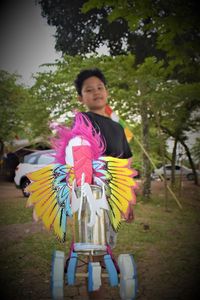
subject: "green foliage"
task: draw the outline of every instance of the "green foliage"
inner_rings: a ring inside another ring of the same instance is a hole
[[[40,110],[44,111],[44,107],[49,116],[49,120],[56,119],[64,113],[67,119],[67,112],[73,111],[74,109],[85,110],[77,100],[77,94],[74,87],[74,81],[78,73],[83,69],[88,68],[99,67],[104,72],[108,82],[108,88],[110,92],[109,101],[114,108],[115,109],[119,110],[120,113],[126,117],[130,111],[136,113],[133,103],[134,95],[134,77],[130,75],[134,73],[132,66],[134,62],[134,56],[119,56],[115,57],[103,56],[100,57],[96,56],[92,56],[88,59],[78,56],[66,56],[56,64],[56,69],[54,72],[50,71],[49,72],[39,73],[35,76],[36,82],[31,91],[35,98],[33,101],[41,101],[42,109]]]
[[[140,124],[141,120],[140,115],[146,108],[150,125],[150,134],[149,138],[150,148],[150,154],[156,164],[161,162],[159,127],[168,129],[163,137],[164,148],[166,148],[165,141],[170,135],[185,136],[185,131],[192,130],[198,130],[199,122],[199,116],[193,113],[200,107],[199,90],[200,92],[199,83],[187,84],[181,84],[174,80],[167,80],[169,74],[163,61],[159,61],[154,57],[150,57],[145,60],[143,64],[135,66],[135,57],[131,54],[112,57],[108,56],[91,56],[87,58],[79,56],[65,56],[54,64],[49,64],[49,71],[41,72],[35,74],[36,83],[28,91],[11,80],[12,84],[4,83],[7,89],[1,88],[1,93],[6,92],[8,96],[4,97],[11,105],[4,103],[5,111],[2,115],[2,119],[6,116],[6,122],[4,129],[6,129],[6,137],[9,130],[12,134],[19,130],[23,130],[23,134],[30,138],[43,136],[44,140],[48,138],[52,134],[49,128],[50,122],[61,120],[60,122],[69,124],[71,121],[71,113],[76,109],[81,110],[85,110],[77,99],[77,94],[74,87],[74,80],[79,72],[84,68],[98,67],[104,72],[108,83],[109,97],[108,101],[112,108],[128,123],[137,139],[141,140]],[[136,164],[141,170],[141,149],[134,143],[132,145]],[[8,125],[11,107],[15,118],[15,122],[11,130]]]
[[[143,153],[141,148],[137,142],[136,139],[140,141],[141,139],[141,123],[137,123],[132,127],[132,131],[134,135],[132,140],[130,144],[133,154],[132,167],[135,169],[140,170],[142,176],[143,174]],[[160,147],[161,143],[157,128],[155,128],[155,126],[151,124],[150,126],[149,141],[150,147],[149,154],[151,158],[156,166],[162,163],[161,158],[161,152]],[[165,142],[167,138],[167,135],[164,140],[164,148],[167,153],[166,144]],[[151,170],[153,171],[153,166],[151,166]]]
[[[69,113],[76,109],[81,110],[86,110],[77,100],[77,94],[74,87],[74,80],[79,72],[84,68],[98,67],[103,71],[107,79],[109,94],[108,102],[115,111],[133,128],[133,133],[141,141],[140,122],[140,115],[146,106],[150,123],[150,154],[153,158],[156,164],[161,162],[160,143],[160,137],[157,130],[159,126],[169,128],[172,133],[183,135],[185,130],[198,129],[197,117],[193,117],[193,113],[199,106],[199,84],[195,83],[191,84],[181,84],[174,80],[167,80],[169,74],[163,61],[159,61],[154,57],[150,57],[145,60],[143,64],[135,66],[135,57],[131,54],[112,57],[108,56],[92,56],[85,58],[77,55],[73,57],[65,55],[61,60],[54,64],[49,66],[49,71],[41,72],[35,75],[36,83],[31,89],[32,97],[28,100],[32,110],[27,110],[27,119],[35,136],[42,133],[49,134],[49,123],[58,120],[61,116],[64,124],[72,121]],[[139,169],[141,165],[141,149],[136,147],[135,142],[133,146],[135,161]],[[170,136],[169,132],[164,135],[163,143],[165,144],[166,139]],[[23,104],[28,107],[28,102]],[[52,66],[55,68],[52,72]],[[162,147],[166,148],[166,144]]]
[[[108,1],[106,5],[102,5],[103,1],[92,1],[93,6],[82,0],[71,1],[61,0],[57,1],[49,0],[38,0],[37,2],[41,5],[42,13],[47,19],[48,23],[56,27],[56,49],[60,51],[64,54],[73,55],[82,55],[87,56],[88,53],[96,53],[102,45],[106,45],[106,48],[110,55],[115,55],[126,54],[127,51],[133,53],[136,57],[136,63],[142,63],[147,56],[165,57],[165,52],[156,49],[156,33],[151,32],[151,37],[148,32],[144,31],[141,33],[140,28],[136,28],[135,31],[129,28],[128,23],[125,17],[129,14],[129,8],[125,11],[123,11],[126,1],[115,1],[116,7],[119,11],[110,9],[113,1]],[[119,14],[122,14],[119,19],[117,18]],[[112,14],[112,22],[110,22],[111,18]]]
[[[93,52],[107,40],[112,54],[120,54],[124,52],[122,49],[123,39],[128,29],[127,22],[121,22],[123,23],[117,21],[110,24],[107,19],[107,9],[103,7],[98,11],[95,9],[85,14],[80,11],[85,1],[81,0],[71,1],[60,0],[58,1],[48,0],[38,0],[37,2],[41,5],[43,16],[47,17],[48,23],[56,27],[56,49],[70,55],[85,55],[90,52]]]
[[[180,84],[175,81],[167,81],[162,83],[162,85],[158,86],[158,90],[153,93],[152,97],[151,108],[155,115],[156,110],[158,115],[159,113],[160,122],[163,127],[167,128],[177,136],[183,136],[186,131],[193,130],[198,130],[200,125],[199,120],[199,114],[194,114],[200,107],[200,99],[199,94],[200,85],[199,83],[187,84]]]
[[[83,7],[83,11],[88,13],[91,9],[107,7],[108,15],[108,20],[112,22],[117,20],[122,22],[126,19],[130,32],[138,32],[139,35],[148,37],[151,41],[155,39],[154,49],[155,48],[162,50],[166,53],[167,57],[161,56],[169,59],[168,61],[170,70],[175,69],[173,76],[178,77],[183,81],[198,81],[200,77],[199,68],[199,31],[200,33],[199,22],[198,5],[194,1],[182,0],[167,2],[163,0],[158,1],[152,0],[139,1],[141,0],[128,1],[118,0],[120,1],[108,0],[100,1],[100,5],[97,6],[97,0],[88,0]]]
[[[1,126],[0,129],[0,141],[8,141],[18,135],[18,134],[23,135],[24,125],[21,118],[20,119],[21,113],[21,106],[29,97],[29,93],[27,89],[17,83],[18,76],[14,74],[9,74],[8,72],[1,70],[0,73],[0,104],[1,102],[0,111]]]

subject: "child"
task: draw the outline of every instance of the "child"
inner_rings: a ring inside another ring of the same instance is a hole
[[[124,130],[120,124],[114,121],[106,114],[105,110],[107,102],[108,92],[106,86],[106,80],[103,73],[99,69],[95,68],[96,69],[87,69],[80,72],[77,76],[75,81],[75,85],[78,95],[78,100],[82,103],[87,107],[89,111],[85,113],[88,116],[97,132],[100,131],[101,135],[105,141],[106,147],[104,155],[116,157],[121,158],[131,158],[132,154],[124,132]],[[111,247],[114,247],[116,242],[116,235],[111,226],[110,225],[111,234],[109,243]],[[133,220],[133,210],[132,207],[129,211],[129,214],[127,220],[129,222]]]
[[[111,156],[121,158],[131,158],[132,154],[124,132],[124,130],[120,124],[114,121],[106,114],[105,110],[107,102],[108,92],[106,86],[106,80],[103,74],[99,69],[95,68],[96,69],[87,69],[80,72],[77,76],[75,82],[75,86],[78,94],[78,98],[80,102],[84,104],[87,108],[88,112],[84,113],[90,120],[93,126],[98,133],[100,133],[104,140],[106,146],[103,155],[107,156]],[[117,235],[112,226],[106,213],[106,234],[107,242],[111,248],[114,248],[116,244],[116,237]],[[88,293],[89,295],[89,299],[104,299],[103,288],[99,289],[101,290]],[[133,220],[133,209],[134,208],[130,207],[129,214],[127,220],[129,222]],[[97,261],[101,259],[98,257]]]
[[[129,158],[133,156],[131,152],[123,129],[120,124],[114,121],[105,113],[105,109],[107,102],[108,92],[106,88],[106,81],[104,76],[99,69],[90,69],[88,70],[84,70],[79,73],[75,81],[75,84],[78,94],[79,101],[86,105],[89,111],[86,114],[89,118],[98,132],[99,129],[106,143],[106,150],[104,155],[122,158]]]
[[[134,191],[135,183],[132,177],[134,173],[129,167],[128,159],[132,156],[124,131],[120,124],[115,122],[106,115],[106,106],[108,93],[106,87],[106,81],[104,76],[100,70],[96,69],[88,69],[79,73],[75,81],[75,85],[78,93],[78,97],[81,102],[87,106],[89,112],[76,114],[74,124],[70,129],[62,126],[58,128],[58,132],[59,138],[55,140],[54,146],[56,150],[55,163],[47,166],[28,175],[31,182],[28,188],[30,196],[27,202],[27,206],[34,206],[34,213],[35,219],[42,219],[43,222],[47,229],[53,228],[55,233],[60,240],[64,242],[66,237],[67,220],[68,216],[72,216],[77,211],[81,212],[81,197],[76,199],[75,187],[81,184],[81,189],[89,204],[92,217],[99,212],[100,207],[103,207],[105,211],[106,227],[106,243],[113,248],[116,243],[116,232],[119,227],[122,216],[129,221],[133,221],[133,212],[132,205],[136,202]],[[91,182],[99,182],[103,185],[102,198],[96,203],[91,195],[91,190],[90,186]],[[102,288],[100,291],[95,291],[88,294],[91,299],[104,299]],[[103,259],[103,255],[96,257],[95,255],[90,258],[94,261],[99,262]],[[109,191],[107,200],[105,197],[105,192],[104,185]],[[59,279],[60,293],[62,289],[63,279]],[[94,221],[94,218],[90,217],[90,222]],[[57,278],[53,283],[56,287]]]

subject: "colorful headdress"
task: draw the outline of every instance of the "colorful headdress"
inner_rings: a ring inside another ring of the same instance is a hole
[[[83,113],[77,113],[75,117],[75,121],[71,129],[62,126],[58,127],[58,137],[53,141],[56,152],[55,158],[57,163],[49,165],[33,173],[27,174],[31,182],[27,189],[31,194],[27,203],[28,206],[33,205],[35,214],[37,218],[41,218],[45,225],[48,229],[53,228],[57,236],[63,241],[65,240],[66,232],[67,216],[71,217],[74,212],[72,207],[78,207],[72,203],[73,199],[72,195],[75,180],[77,185],[83,184],[87,185],[100,182],[105,189],[107,194],[107,206],[102,201],[102,208],[109,209],[109,215],[110,221],[116,231],[118,230],[122,219],[127,215],[130,205],[136,203],[136,199],[134,191],[137,185],[133,178],[137,173],[131,168],[129,159],[125,159],[103,156],[105,148],[105,143],[100,134],[96,132],[88,118]],[[73,157],[68,160],[68,153],[72,153]],[[84,182],[82,182],[83,174],[85,174]],[[95,212],[98,213],[98,206]]]

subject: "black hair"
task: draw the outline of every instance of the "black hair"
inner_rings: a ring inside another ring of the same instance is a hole
[[[75,86],[76,89],[78,94],[81,95],[82,85],[83,87],[83,82],[87,79],[93,76],[97,77],[98,78],[106,85],[106,80],[104,75],[101,70],[97,68],[92,68],[94,69],[85,69],[80,72],[77,76],[74,82]]]

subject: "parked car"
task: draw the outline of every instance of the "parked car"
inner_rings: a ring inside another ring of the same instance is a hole
[[[185,178],[189,180],[194,180],[194,175],[192,169],[188,168],[185,166],[175,165],[175,176],[183,176],[183,178]],[[170,179],[171,177],[172,169],[172,165],[168,165],[170,164],[166,165],[165,164],[166,178],[166,179]],[[164,166],[161,167],[154,170],[154,176],[158,176],[159,177],[160,175],[164,177]],[[197,170],[198,176],[200,176],[199,170],[198,172]]]
[[[30,180],[28,178],[26,174],[32,172],[33,172],[49,164],[53,163],[55,159],[53,155],[55,151],[51,149],[49,150],[45,150],[37,151],[35,152],[24,156],[24,160],[16,167],[14,181],[16,185],[17,188],[21,188],[22,192],[25,197],[29,197],[29,193],[25,191],[26,187],[30,184]]]
[[[15,174],[15,170],[19,163],[22,162],[23,162],[24,156],[35,152],[41,150],[45,150],[50,149],[50,147],[48,143],[36,142],[38,143],[31,144],[24,147],[21,147],[16,150],[12,152],[7,153],[4,158],[3,163],[3,175],[5,176],[7,180],[12,181],[13,181]]]

